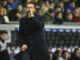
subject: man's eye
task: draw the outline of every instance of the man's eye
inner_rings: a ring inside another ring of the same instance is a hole
[[[28,6],[27,8],[29,8]]]

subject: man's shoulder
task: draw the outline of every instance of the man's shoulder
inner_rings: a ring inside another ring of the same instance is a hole
[[[21,22],[26,20],[24,19],[27,19],[26,16],[20,19]]]

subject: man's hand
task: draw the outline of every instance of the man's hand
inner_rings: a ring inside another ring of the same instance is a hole
[[[30,8],[30,11],[28,12],[29,14],[28,13],[28,18],[33,18],[34,16],[34,14]]]
[[[20,19],[21,19],[21,15],[22,14],[18,13],[15,15]]]
[[[22,44],[21,50],[24,51],[28,49],[28,47],[25,43],[23,46]]]

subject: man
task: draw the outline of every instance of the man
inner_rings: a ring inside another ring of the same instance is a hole
[[[71,57],[71,60],[80,60],[80,56],[79,55],[80,53],[79,48],[75,48],[73,53]]]
[[[3,24],[9,24],[9,19],[7,15],[7,12],[5,8],[0,7],[0,23]]]
[[[7,4],[7,0],[1,0],[0,2],[0,6],[6,9],[7,11],[8,9]]]
[[[6,45],[7,47],[7,44],[5,40],[7,40],[8,36],[8,33],[5,31],[0,31],[0,60],[10,60],[10,57],[8,53],[7,49]]]
[[[22,60],[49,60],[49,54],[47,45],[44,39],[43,38],[43,31],[42,33],[44,26],[44,21],[43,17],[38,15],[34,14],[35,11],[34,4],[30,3],[28,3],[26,7],[27,12],[27,16],[21,19],[20,21],[19,36],[20,44],[22,52],[21,57]]]
[[[65,51],[62,52],[62,54],[63,60],[71,60],[70,57],[70,53],[69,52],[65,50]]]
[[[54,18],[55,14],[53,10],[54,9],[49,9],[47,13],[46,12],[44,16],[47,23],[53,23],[54,22]]]

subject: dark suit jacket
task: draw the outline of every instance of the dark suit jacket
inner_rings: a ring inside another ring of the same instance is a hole
[[[73,53],[70,60],[80,60],[80,57],[79,56],[75,56],[75,54]]]
[[[48,48],[46,42],[43,38],[43,31],[44,25],[44,21],[43,17],[35,14],[35,17],[31,18],[29,18],[25,17],[20,20],[20,25],[19,32],[19,36],[20,46],[24,45],[22,44],[27,44],[28,46],[29,49],[30,47],[30,51],[32,60],[49,60],[50,57],[49,56]]]
[[[0,45],[0,60],[11,60],[7,49],[5,48],[2,52],[1,49],[2,47]],[[5,41],[4,40],[0,38],[0,40],[4,45],[5,43]]]

